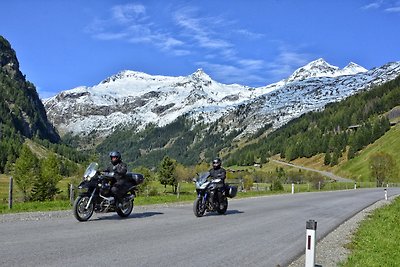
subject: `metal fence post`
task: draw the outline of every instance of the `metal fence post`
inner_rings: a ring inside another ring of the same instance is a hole
[[[70,191],[69,189],[70,195],[70,203],[73,204],[74,202],[74,186],[71,182],[70,187]]]
[[[9,206],[8,204],[10,210],[11,208],[12,210],[13,198],[13,178],[11,175],[9,182]]]
[[[305,263],[305,267],[315,267],[315,263],[316,253],[315,249],[316,245],[316,236],[317,222],[314,220],[310,220],[306,222],[306,242]]]

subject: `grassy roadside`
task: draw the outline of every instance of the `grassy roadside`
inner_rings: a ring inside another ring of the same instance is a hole
[[[398,240],[400,240],[400,230],[399,226],[400,216],[400,199],[398,196],[391,204],[376,210],[365,220],[361,223],[349,246],[351,253],[348,257],[346,262],[341,264],[342,267],[353,267],[362,266],[375,267],[386,266],[400,266],[400,251],[398,248]]]

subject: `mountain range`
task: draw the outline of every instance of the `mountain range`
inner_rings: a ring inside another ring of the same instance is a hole
[[[223,84],[214,80],[201,69],[188,76],[173,77],[148,74],[136,71],[126,70],[110,77],[91,87],[82,86],[62,92],[51,98],[43,100],[49,118],[61,135],[68,134],[103,139],[118,129],[131,129],[137,133],[150,124],[161,127],[171,123],[182,115],[188,116],[195,124],[209,124],[218,120],[231,127],[224,129],[224,134],[228,134],[233,130],[240,132],[237,139],[253,134],[266,125],[271,125],[275,129],[306,112],[323,109],[326,104],[339,101],[358,92],[392,80],[400,74],[400,62],[393,62],[374,69],[368,70],[352,62],[342,69],[331,65],[321,58],[298,69],[286,79],[269,85],[256,88],[237,84]]]

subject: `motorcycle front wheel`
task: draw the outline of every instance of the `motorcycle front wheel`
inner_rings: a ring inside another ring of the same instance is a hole
[[[127,201],[125,201],[122,206],[122,208],[117,207],[116,210],[117,214],[121,217],[128,217],[131,213],[133,210],[133,201],[131,200]]]
[[[87,207],[90,197],[88,196],[78,196],[75,201],[73,207],[74,215],[77,220],[83,222],[83,221],[87,221],[92,215],[94,210],[94,206],[93,202],[90,203],[88,207]]]
[[[193,210],[196,217],[202,217],[204,215],[206,208],[206,206],[204,202],[202,197],[199,197],[194,201]]]

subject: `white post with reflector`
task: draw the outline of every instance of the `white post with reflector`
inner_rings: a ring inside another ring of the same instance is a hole
[[[317,222],[314,220],[310,220],[306,222],[306,241],[305,262],[305,267],[315,267],[316,249],[316,236]]]
[[[294,183],[292,183],[291,186],[291,194],[294,194]]]
[[[384,189],[385,196],[385,200],[389,200],[388,199],[387,189]]]

